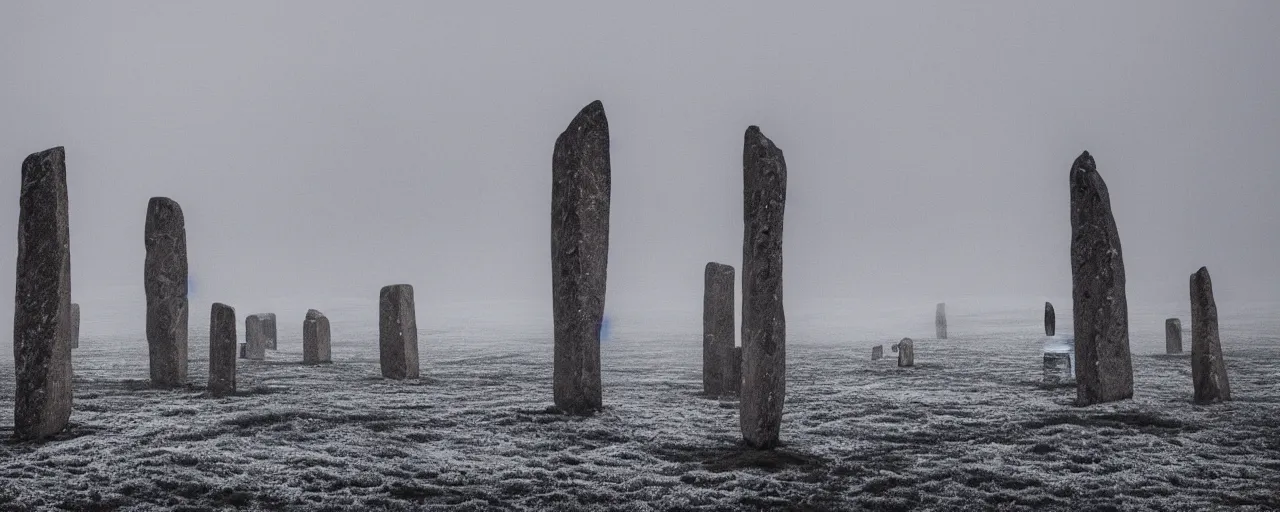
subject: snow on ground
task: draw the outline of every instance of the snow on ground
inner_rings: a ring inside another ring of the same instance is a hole
[[[1222,335],[1235,402],[1209,406],[1192,405],[1189,356],[1163,356],[1163,316],[1155,313],[1131,316],[1136,388],[1134,400],[1083,408],[1072,407],[1074,388],[1042,386],[1040,305],[1011,313],[967,314],[949,304],[951,340],[932,340],[932,304],[926,304],[910,331],[891,336],[846,330],[801,312],[789,317],[785,450],[763,455],[739,447],[737,402],[700,397],[700,324],[697,317],[615,319],[613,336],[602,349],[606,411],[588,419],[551,414],[551,346],[548,319],[497,326],[480,313],[443,323],[419,306],[423,379],[403,382],[382,380],[377,363],[376,304],[355,302],[324,311],[334,324],[334,365],[301,366],[301,314],[280,318],[280,349],[262,362],[238,361],[238,396],[213,400],[202,395],[207,376],[207,315],[192,314],[190,390],[148,390],[145,340],[141,335],[101,335],[88,328],[75,354],[75,409],[70,430],[49,443],[0,443],[0,510],[52,509],[209,510],[227,508],[282,510],[412,510],[449,506],[461,510],[739,510],[743,509],[882,510],[1128,510],[1280,510],[1280,327],[1275,310],[1223,311]],[[896,342],[904,334],[916,340],[916,368],[897,368],[893,355],[871,362],[871,346]],[[14,385],[12,359],[0,363],[0,401],[12,403]],[[0,436],[12,426],[12,407],[0,408]],[[1070,311],[1059,310],[1059,332],[1070,333]]]

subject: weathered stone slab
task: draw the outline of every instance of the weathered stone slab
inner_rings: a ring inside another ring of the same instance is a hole
[[[1211,279],[1207,268],[1201,267],[1191,278],[1192,355],[1191,359],[1195,403],[1202,404],[1231,400],[1230,388],[1220,343],[1216,304],[1213,294]]]
[[[1045,328],[1045,336],[1054,336],[1056,329],[1056,317],[1053,305],[1049,302],[1045,302],[1044,320]]]
[[[737,394],[732,381],[734,360],[735,330],[734,303],[735,273],[733,266],[711,262],[706,265],[704,272],[704,304],[703,375],[704,393],[712,397],[727,394]]]
[[[222,397],[234,394],[236,390],[236,372],[237,340],[235,312],[233,308],[221,303],[214,303],[211,307],[210,325],[209,329],[210,349],[208,395],[214,397]]]
[[[565,414],[588,415],[603,408],[600,360],[600,334],[606,295],[611,183],[610,142],[607,118],[601,102],[595,101],[583,108],[555,142],[552,170],[551,241],[554,328],[553,390],[555,406]]]
[[[387,285],[381,289],[379,306],[380,314],[380,361],[383,378],[391,379],[409,379],[418,378],[420,371],[419,364],[418,337],[413,287],[407,284]]]
[[[909,338],[904,338],[897,344],[898,348],[898,367],[910,367],[914,365],[914,358],[913,341]]]
[[[267,349],[273,350],[277,350],[278,344],[277,317],[275,313],[264,313],[263,316],[265,335],[267,339]]]
[[[267,335],[267,325],[265,315],[259,314],[249,315],[245,317],[245,339],[247,359],[256,360],[265,360],[265,352],[270,346]]]
[[[156,387],[179,387],[187,384],[188,357],[188,266],[185,227],[183,213],[177,202],[165,197],[152,197],[148,205],[145,229],[146,255],[144,269],[144,284],[147,302],[147,319],[146,328],[149,351],[151,384]]]
[[[1170,318],[1165,321],[1166,349],[1166,354],[1179,354],[1183,352],[1182,341],[1182,327],[1179,319],[1175,318]]]
[[[303,364],[331,363],[331,334],[329,321],[325,315],[314,309],[308,309],[303,324]]]
[[[936,307],[935,324],[936,338],[941,339],[947,339],[947,322],[945,308],[945,303],[938,303]]]
[[[71,348],[74,349],[79,347],[79,337],[81,316],[79,304],[72,303],[70,313],[71,317],[70,324],[71,324],[70,343]]]
[[[742,320],[743,374],[740,405],[740,426],[744,440],[752,447],[764,449],[777,447],[780,442],[780,429],[785,398],[785,318],[783,302],[783,235],[787,172],[783,152],[755,126],[749,126],[744,135],[743,169],[744,181],[744,219],[742,293]]]
[[[1125,289],[1125,273],[1120,239],[1112,213],[1107,186],[1097,170],[1093,159],[1086,150],[1074,161],[1070,174],[1071,257],[1073,284],[1073,315],[1077,393],[1076,405],[1082,406],[1131,398],[1133,394],[1133,374],[1129,340],[1127,301]]]
[[[58,147],[27,156],[22,165],[19,205],[15,303],[13,342],[16,381],[13,436],[21,440],[43,439],[62,431],[68,424],[72,406],[70,248],[67,185],[64,148]]]
[[[874,360],[878,360],[883,358],[883,345],[877,345],[872,348],[872,352],[871,359]]]

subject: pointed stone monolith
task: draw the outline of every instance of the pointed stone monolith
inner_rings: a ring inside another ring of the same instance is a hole
[[[1046,336],[1054,336],[1056,329],[1056,317],[1053,305],[1049,302],[1045,302],[1044,318],[1045,332]]]
[[[234,308],[221,303],[214,303],[211,307],[211,312],[209,332],[210,348],[208,394],[212,397],[222,397],[234,394],[236,390],[237,325]]]
[[[265,351],[270,347],[270,343],[267,333],[267,317],[263,314],[255,314],[245,316],[245,350],[246,358],[252,360],[265,360]]]
[[[57,147],[27,156],[22,165],[18,223],[15,310],[13,329],[13,343],[16,381],[13,436],[20,440],[33,440],[46,438],[63,430],[68,425],[72,403],[70,268],[68,197],[64,148]]]
[[[1166,354],[1180,354],[1183,352],[1182,339],[1182,328],[1179,318],[1170,318],[1165,320],[1166,348]]]
[[[780,429],[785,398],[785,318],[783,302],[783,233],[787,178],[787,171],[783,152],[755,126],[749,126],[744,135],[743,169],[744,183],[744,223],[742,281],[742,320],[743,374],[740,405],[740,426],[744,440],[752,447],[763,449],[774,448],[780,444]]]
[[[878,360],[883,358],[883,345],[877,345],[872,348],[872,353],[871,358],[874,362],[874,360]]]
[[[947,323],[945,307],[945,303],[938,303],[936,307],[935,320],[936,339],[947,339]]]
[[[1220,343],[1217,310],[1212,288],[1212,282],[1207,268],[1201,267],[1191,278],[1190,284],[1192,331],[1192,355],[1191,360],[1195,403],[1200,404],[1231,400],[1231,393]]]
[[[418,338],[413,287],[409,283],[384,286],[380,291],[379,310],[379,332],[380,364],[383,377],[390,379],[414,379],[420,376]]]
[[[606,293],[611,187],[610,142],[608,123],[602,103],[596,100],[583,108],[555,142],[552,165],[551,244],[554,332],[553,392],[555,406],[565,414],[588,415],[603,408],[600,357],[600,336]]]
[[[1127,302],[1125,288],[1125,273],[1120,240],[1111,208],[1107,186],[1097,170],[1093,159],[1086,150],[1074,161],[1070,174],[1071,259],[1073,283],[1073,323],[1077,394],[1076,405],[1083,406],[1131,398],[1133,394],[1133,373],[1129,341]]]
[[[909,338],[904,338],[897,344],[898,348],[898,367],[910,367],[914,365],[914,358],[913,341]]]
[[[70,345],[73,350],[74,349],[79,347],[79,337],[81,316],[79,304],[72,303],[70,313],[71,317],[70,324],[71,322]]]
[[[167,388],[184,386],[187,382],[188,358],[188,265],[185,227],[183,213],[178,203],[166,197],[152,197],[148,204],[145,231],[146,255],[144,269],[144,284],[147,302],[147,316],[146,329],[149,351],[151,384],[156,387]]]
[[[703,349],[703,377],[704,393],[709,396],[717,396],[731,393],[734,387],[731,382],[735,340],[734,296],[735,272],[732,266],[711,262],[705,266],[704,274]]]
[[[303,364],[318,364],[331,362],[331,340],[330,323],[326,316],[314,309],[308,309],[303,324]]]

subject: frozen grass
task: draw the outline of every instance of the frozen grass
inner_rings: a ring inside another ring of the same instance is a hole
[[[516,509],[717,510],[766,509],[976,510],[1276,510],[1280,505],[1280,339],[1273,325],[1224,319],[1222,332],[1235,403],[1193,406],[1188,356],[1164,356],[1161,315],[1135,316],[1134,345],[1137,395],[1133,400],[1085,408],[1072,407],[1074,388],[1041,385],[1041,319],[1031,315],[951,316],[952,340],[916,339],[916,368],[897,369],[893,355],[870,362],[870,346],[897,341],[812,328],[789,318],[788,381],[783,450],[762,454],[740,448],[736,402],[700,397],[700,328],[695,318],[617,326],[603,349],[606,411],[588,419],[551,414],[551,342],[543,329],[488,329],[473,321],[422,333],[423,379],[401,382],[381,380],[377,362],[375,314],[355,308],[351,312],[326,311],[334,323],[334,365],[301,366],[300,323],[281,317],[281,348],[262,363],[240,360],[237,397],[206,399],[207,339],[203,332],[192,333],[191,388],[180,391],[148,390],[145,342],[139,337],[86,337],[75,354],[75,410],[70,431],[45,444],[0,443],[0,510],[62,509],[203,510],[234,508],[281,510],[421,509],[448,505],[460,510]],[[13,367],[0,365],[0,400],[12,404]],[[917,332],[931,332],[932,310],[925,308]],[[0,410],[0,436],[12,423],[12,408]],[[1059,330],[1069,329],[1070,312],[1060,312]]]

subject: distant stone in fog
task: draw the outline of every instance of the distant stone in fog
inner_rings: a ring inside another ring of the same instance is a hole
[[[27,156],[22,165],[20,187],[13,342],[16,381],[13,436],[20,440],[42,439],[62,431],[68,423],[72,404],[70,265],[68,199],[64,149],[57,147]]]
[[[1192,372],[1194,388],[1194,401],[1199,404],[1231,400],[1231,394],[1220,342],[1216,304],[1213,294],[1211,279],[1207,268],[1201,267],[1192,277],[1190,282],[1192,330]]]
[[[326,316],[314,309],[309,309],[305,317],[303,325],[303,364],[331,363],[331,335],[329,321]]]
[[[81,315],[80,312],[80,306],[72,302],[70,312],[71,318],[70,322],[71,326],[70,341],[70,347],[74,349],[79,347],[79,336]]]
[[[236,393],[236,345],[237,341],[235,312],[233,308],[221,303],[214,303],[211,307],[211,312],[209,332],[210,348],[208,394],[213,397],[222,397]]]
[[[262,343],[264,349],[273,350],[277,350],[277,325],[275,313],[259,313],[246,316],[246,334],[248,334],[248,326],[251,321],[259,323]]]
[[[752,447],[764,449],[777,447],[780,442],[780,429],[785,399],[785,319],[783,303],[783,236],[787,173],[783,152],[754,125],[745,131],[743,159],[744,227],[742,277],[742,320],[743,374],[740,404],[740,426],[744,440]]]
[[[883,345],[878,345],[873,347],[872,351],[871,360],[880,360],[883,356]]]
[[[380,291],[379,310],[379,340],[381,372],[384,378],[393,379],[409,379],[418,378],[420,373],[419,364],[418,337],[413,287],[409,283],[384,286]]]
[[[947,322],[945,308],[945,303],[938,303],[936,309],[935,322],[936,338],[941,339],[947,339]]]
[[[270,345],[267,335],[267,319],[265,315],[258,314],[245,316],[245,338],[247,359],[256,360],[261,360],[265,359],[265,351]]]
[[[904,338],[897,344],[898,350],[898,367],[910,367],[914,365],[914,358],[913,341],[909,338]]]
[[[555,141],[552,166],[551,243],[554,331],[553,388],[555,406],[565,414],[589,415],[603,408],[600,359],[600,334],[606,295],[611,189],[610,141],[608,122],[602,103],[596,100],[581,110]]]
[[[735,276],[733,266],[711,262],[704,268],[704,297],[703,376],[704,393],[709,396],[717,396],[736,392],[732,382],[733,373],[735,340],[734,293]]]
[[[1053,306],[1050,302],[1045,302],[1044,322],[1045,326],[1045,332],[1046,336],[1054,336],[1056,328],[1056,318]]]
[[[1077,394],[1076,405],[1083,406],[1131,398],[1133,394],[1133,373],[1129,341],[1125,273],[1119,235],[1112,213],[1107,186],[1097,170],[1093,159],[1086,150],[1074,161],[1070,174],[1071,263],[1073,282],[1073,314]]]
[[[1182,341],[1182,327],[1179,319],[1175,318],[1170,318],[1165,321],[1166,349],[1166,354],[1179,354],[1183,352]]]
[[[1043,381],[1048,384],[1056,384],[1068,382],[1072,381],[1071,355],[1067,353],[1055,352],[1045,352],[1043,355]]]
[[[152,197],[148,204],[145,228],[145,247],[144,284],[147,302],[147,316],[146,329],[149,351],[151,384],[156,387],[178,387],[186,385],[188,365],[188,266],[184,217],[180,205],[167,197]]]

